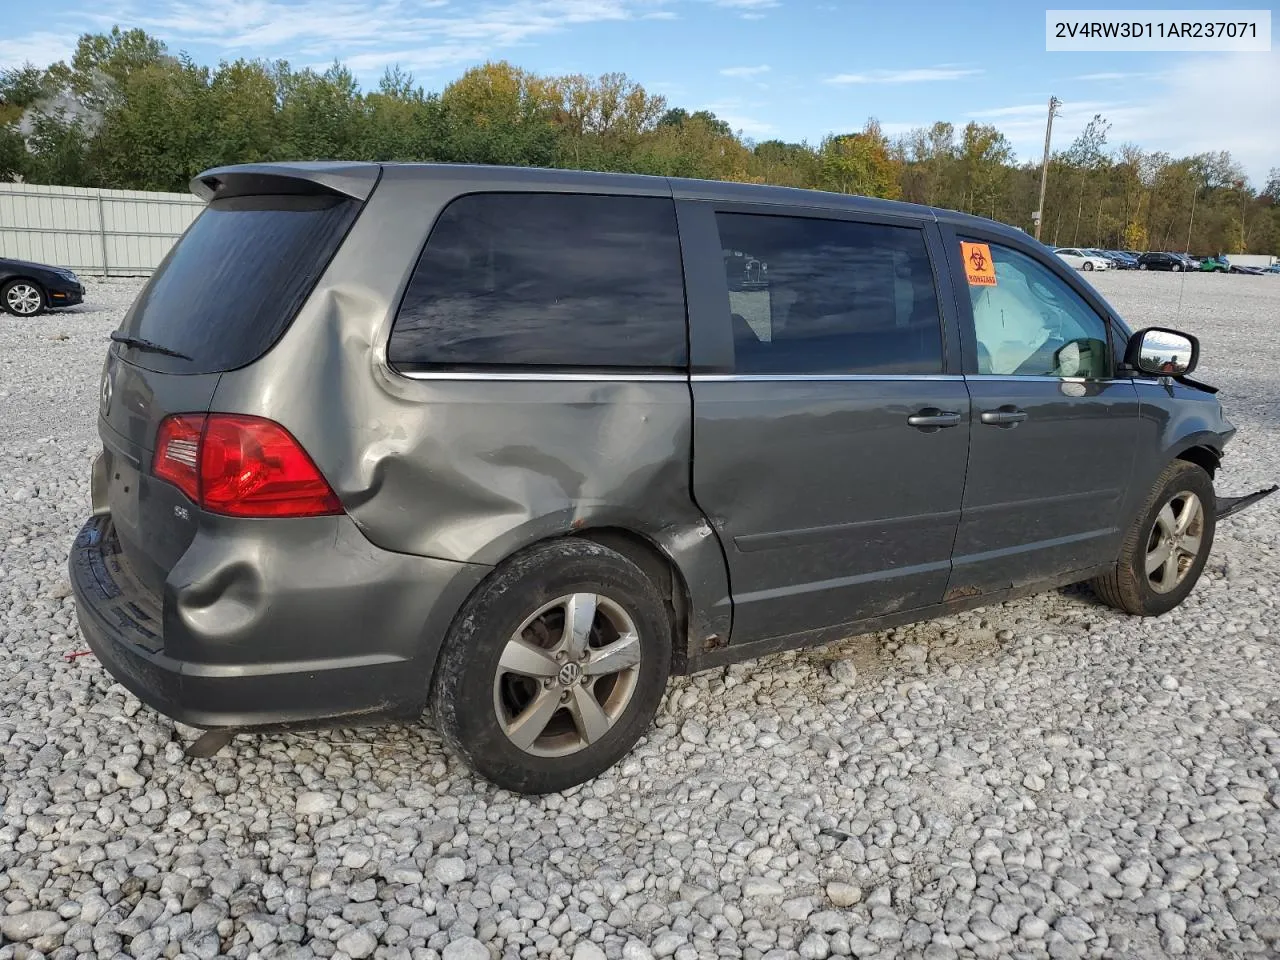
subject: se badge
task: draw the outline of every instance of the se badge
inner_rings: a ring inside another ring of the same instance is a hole
[[[970,286],[995,286],[997,282],[994,266],[989,247],[987,243],[961,242],[962,254],[967,281]]]

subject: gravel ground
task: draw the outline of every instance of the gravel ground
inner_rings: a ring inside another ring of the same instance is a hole
[[[1280,619],[1280,496],[1224,524],[1205,577],[1186,605],[1156,622],[1108,611],[1079,588],[675,681],[651,734],[617,769],[575,792],[527,801],[470,777],[425,725],[243,738],[213,760],[185,760],[180,748],[192,735],[139,705],[90,658],[62,659],[80,647],[65,571],[66,550],[88,509],[87,481],[104,339],[135,292],[133,283],[88,283],[88,307],[31,322],[0,319],[0,861],[0,960],[37,956],[434,958],[571,957],[575,960],[718,957],[1219,957],[1280,955]],[[1093,278],[1134,323],[1180,326],[1204,338],[1203,378],[1217,385],[1239,431],[1218,488],[1241,493],[1280,477],[1280,277],[1119,274]]]

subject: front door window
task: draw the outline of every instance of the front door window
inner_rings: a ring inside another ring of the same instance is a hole
[[[1030,257],[1005,246],[989,244],[997,275],[995,285],[969,287],[973,310],[977,347],[978,373],[986,375],[1101,379],[1110,375],[1106,322],[1073,290],[1053,272]]]

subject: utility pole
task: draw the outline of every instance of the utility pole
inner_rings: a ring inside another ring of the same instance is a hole
[[[1186,247],[1184,252],[1189,254],[1196,203],[1198,192],[1198,183],[1193,186],[1193,197],[1189,221]]]
[[[1039,196],[1039,206],[1033,215],[1035,230],[1035,237],[1039,242],[1041,235],[1041,225],[1043,221],[1044,202],[1046,190],[1052,126],[1052,121],[1061,102],[1056,96],[1051,96],[1048,105],[1048,113]]]

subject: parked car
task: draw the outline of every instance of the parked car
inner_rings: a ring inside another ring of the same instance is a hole
[[[1135,332],[1089,284],[1024,233],[985,219],[902,203],[773,187],[572,171],[438,165],[283,163],[215,168],[192,183],[207,205],[129,309],[106,352],[97,409],[102,448],[91,469],[91,512],[68,557],[80,626],[103,666],[140,699],[184,723],[223,732],[419,715],[429,702],[445,742],[494,783],[523,793],[564,789],[599,774],[626,754],[649,726],[670,677],[1091,579],[1102,601],[1135,615],[1158,616],[1185,600],[1206,565],[1218,517],[1264,496],[1218,502],[1212,477],[1234,432],[1212,390],[1195,382],[1198,340],[1162,327]]]
[[[1263,273],[1280,274],[1280,263],[1275,263],[1263,269]]]
[[[1143,270],[1159,270],[1179,272],[1188,269],[1188,265],[1181,255],[1164,252],[1149,252],[1141,255],[1138,259],[1138,269]]]
[[[1247,265],[1238,265],[1232,264],[1229,268],[1229,272],[1235,274],[1258,275],[1263,275],[1269,271],[1260,267],[1255,267]]]
[[[1123,251],[1111,250],[1106,250],[1102,251],[1096,251],[1110,259],[1113,269],[1130,270],[1137,269],[1137,257],[1129,254]]]
[[[1177,254],[1183,261],[1187,270],[1196,271],[1200,270],[1201,264],[1200,259],[1189,254]]]
[[[1229,272],[1230,264],[1226,257],[1209,255],[1197,258],[1200,272],[1214,272],[1225,273]]]
[[[1077,248],[1059,248],[1054,250],[1055,254],[1066,263],[1075,268],[1086,271],[1105,270],[1111,267],[1110,261],[1105,256],[1093,254]]]
[[[84,290],[75,274],[66,268],[0,257],[0,307],[14,316],[31,317],[49,309],[74,305],[82,302]]]

